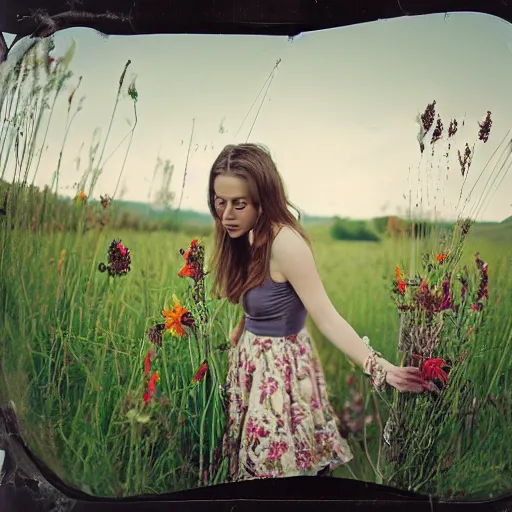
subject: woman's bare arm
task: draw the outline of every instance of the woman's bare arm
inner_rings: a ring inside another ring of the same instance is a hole
[[[311,250],[302,237],[291,228],[284,227],[275,238],[272,247],[272,256],[280,271],[292,285],[321,333],[353,361],[362,367],[372,352],[362,339],[349,324],[336,310],[328,297],[321,280]],[[399,368],[382,358],[378,358],[378,361],[387,372],[398,372],[396,375],[407,380],[408,375],[415,376],[419,379],[419,373],[416,368]],[[417,384],[410,389],[400,389],[404,387],[403,383],[390,382],[393,386],[402,390],[418,391],[421,384]]]

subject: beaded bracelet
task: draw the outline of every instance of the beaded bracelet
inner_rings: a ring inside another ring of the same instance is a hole
[[[377,358],[382,357],[380,353],[376,351],[371,347],[369,342],[369,338],[365,336],[363,340],[367,346],[370,350],[370,354],[367,358],[363,366],[364,373],[370,376],[370,380],[372,385],[375,390],[379,391],[383,391],[386,386],[386,381],[387,373],[383,366],[378,362]]]

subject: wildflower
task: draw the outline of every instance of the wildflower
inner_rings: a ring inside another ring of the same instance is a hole
[[[488,298],[488,264],[479,258],[479,253],[475,253],[476,262],[477,266],[480,273],[480,286],[477,295],[477,302],[483,298]]]
[[[144,363],[144,370],[145,374],[149,374],[150,373],[151,363],[151,359],[154,354],[154,352],[150,350],[146,356]]]
[[[181,277],[190,277],[196,282],[200,280],[204,277],[204,273],[203,269],[204,265],[204,247],[198,243],[198,239],[194,239],[191,243],[189,250],[180,249],[180,254],[185,258],[185,264],[178,274]]]
[[[441,253],[442,254],[438,254],[436,258],[438,262],[439,263],[443,263],[447,256],[447,254]]]
[[[406,289],[407,286],[405,281],[403,279],[403,275],[399,266],[397,265],[395,269],[396,280],[396,284],[398,292],[402,295],[405,295]]]
[[[464,239],[467,235],[469,231],[472,224],[472,221],[468,219],[467,219],[462,223],[461,228],[461,238]]]
[[[154,372],[149,382],[148,387],[148,391],[152,396],[155,392],[156,388],[156,382],[158,382],[160,380],[158,371],[156,372]]]
[[[459,150],[458,153],[458,157],[462,175],[464,178],[464,176],[469,170],[471,163],[472,152],[471,151],[468,144],[466,143],[464,154],[464,158],[461,157],[461,154]]]
[[[460,273],[457,277],[461,284],[461,296],[463,300],[464,300],[467,293],[469,283],[467,275],[467,269],[468,268],[464,267],[464,274]]]
[[[450,137],[454,136],[458,129],[458,124],[456,120],[455,119],[451,121],[450,122],[448,133],[449,137]]]
[[[87,195],[84,191],[80,191],[76,199],[77,203],[84,203],[87,199]]]
[[[156,384],[159,380],[159,374],[156,370],[156,372],[154,372],[149,381],[147,389],[147,392],[144,393],[143,398],[143,399],[146,404],[150,401],[154,394],[156,390]]]
[[[448,382],[448,375],[441,369],[448,365],[444,359],[436,358],[432,358],[424,361],[421,371],[421,376],[424,380],[428,381],[432,381],[438,378],[445,386]]]
[[[350,375],[347,379],[347,384],[348,386],[352,386],[354,383],[354,375]]]
[[[429,131],[433,124],[435,116],[435,108],[436,102],[435,100],[430,104],[428,104],[425,110],[425,112],[421,115],[421,119],[423,126],[425,134]]]
[[[165,328],[165,324],[157,324],[153,327],[149,328],[147,332],[148,336],[150,342],[156,345],[161,346],[162,344],[162,335]]]
[[[138,92],[135,85],[135,79],[134,77],[128,88],[128,94],[132,100],[136,103],[138,99]]]
[[[450,286],[451,276],[449,274],[444,278],[440,291],[437,287],[431,288],[428,283],[426,279],[421,280],[420,288],[415,297],[415,301],[420,308],[422,308],[431,313],[441,312],[448,309],[455,310],[456,308],[452,301],[450,290]]]
[[[195,324],[194,320],[190,312],[183,307],[175,295],[173,295],[174,303],[174,309],[166,309],[162,310],[162,314],[165,318],[165,329],[170,331],[175,336],[182,336],[186,334],[182,326],[193,327]]]
[[[450,286],[451,276],[452,275],[448,274],[443,281],[442,286],[442,290],[443,294],[442,301],[439,307],[439,310],[442,311],[449,309],[455,310],[456,308],[451,299]]]
[[[103,196],[100,196],[100,203],[103,208],[103,209],[107,209],[110,205],[112,201],[112,198],[111,198],[107,195]]]
[[[489,110],[483,123],[479,123],[480,130],[479,131],[479,139],[483,141],[485,143],[487,142],[489,137],[492,124],[491,116],[491,112]]]
[[[440,139],[442,135],[444,127],[441,119],[438,115],[436,126],[433,132],[431,140],[431,144],[432,144]]]
[[[99,272],[102,272],[108,271],[110,277],[126,275],[130,270],[131,258],[129,249],[121,243],[120,239],[114,239],[111,244],[108,251],[108,266],[101,262],[98,267]]]
[[[483,306],[482,299],[488,298],[488,264],[481,260],[478,252],[475,255],[476,260],[476,264],[478,268],[480,276],[480,282],[478,291],[477,291],[475,303],[472,304],[470,310],[479,312],[483,310]]]
[[[192,378],[192,383],[194,383],[201,382],[204,378],[208,369],[208,365],[206,359],[202,364],[198,371],[196,373],[193,379]]]

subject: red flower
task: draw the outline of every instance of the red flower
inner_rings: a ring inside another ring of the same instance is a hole
[[[156,382],[159,381],[159,375],[158,371],[157,371],[153,373],[148,384],[148,391],[151,396],[155,393],[156,387]]]
[[[192,380],[192,384],[193,383],[201,382],[203,380],[208,369],[208,365],[206,359],[202,364],[201,366]]]
[[[401,295],[405,295],[406,289],[407,286],[405,281],[403,279],[403,274],[398,264],[395,268],[395,274],[397,282],[397,288],[398,290]]]
[[[159,374],[157,370],[156,372],[154,372],[149,381],[147,389],[147,392],[144,393],[143,398],[143,399],[146,404],[150,401],[154,394],[156,390],[156,382],[159,381]]]
[[[434,381],[432,380],[438,379],[445,384],[449,383],[448,382],[448,375],[441,369],[448,364],[446,362],[444,359],[436,358],[431,359],[427,359],[423,364],[421,372],[421,377],[425,380]]]
[[[436,257],[438,262],[441,263],[446,259],[447,255],[447,254],[442,253],[442,254],[437,255],[437,257]]]
[[[191,243],[188,251],[180,250],[181,253],[185,260],[185,264],[178,274],[179,277],[189,277],[197,281],[201,280],[204,275],[203,269],[204,261],[204,248],[199,244],[197,239],[193,239]]]
[[[145,359],[144,364],[144,372],[147,374],[149,374],[151,365],[151,358],[153,355],[153,351],[149,351]]]

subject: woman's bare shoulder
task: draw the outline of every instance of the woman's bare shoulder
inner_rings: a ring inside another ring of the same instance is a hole
[[[306,241],[298,231],[292,227],[288,226],[282,226],[274,237],[272,245],[272,252],[278,251],[282,254],[287,254],[288,256],[292,255],[295,250],[303,251],[304,249],[308,249]]]

